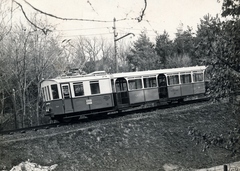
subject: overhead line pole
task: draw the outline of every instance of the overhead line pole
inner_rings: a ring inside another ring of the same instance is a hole
[[[128,33],[125,35],[119,38],[117,38],[116,27],[116,20],[114,17],[113,22],[113,27],[114,41],[114,53],[115,65],[116,69],[115,67],[115,72],[118,73],[118,66],[117,51],[117,47],[116,42],[121,39],[129,35],[131,35],[136,36],[132,33]]]
[[[117,35],[116,34],[116,20],[114,17],[113,22],[113,27],[114,33],[113,31],[114,35],[114,52],[115,66],[115,72],[117,73],[118,72],[118,68],[117,55],[116,39]]]

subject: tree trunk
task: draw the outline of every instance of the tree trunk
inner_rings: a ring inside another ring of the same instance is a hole
[[[0,121],[0,125],[2,125],[4,117],[4,105],[5,97],[4,90],[2,90],[2,94],[1,105],[1,110]]]
[[[39,111],[40,97],[40,92],[41,94],[40,89],[40,83],[38,83],[38,93],[36,105],[36,109],[37,121],[37,125],[41,124],[40,123],[39,120],[40,122],[39,117]]]

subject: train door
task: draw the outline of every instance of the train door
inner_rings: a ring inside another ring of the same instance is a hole
[[[167,81],[166,76],[163,74],[159,74],[158,77],[158,86],[159,86],[158,90],[159,94],[159,98],[160,100],[164,100],[164,99],[168,98],[168,94]]]
[[[61,84],[62,96],[62,97],[64,108],[65,113],[69,113],[73,112],[73,109],[71,95],[70,88],[69,84]]]
[[[129,105],[129,95],[127,85],[127,80],[124,78],[117,78],[116,83],[115,81],[116,95],[116,99],[117,105],[119,108],[128,107]]]

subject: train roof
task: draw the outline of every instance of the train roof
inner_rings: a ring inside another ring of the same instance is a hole
[[[122,73],[118,73],[112,74],[112,78],[128,77],[145,76],[156,75],[161,74],[165,74],[169,75],[167,74],[181,73],[195,71],[201,71],[206,69],[206,66],[195,66],[193,67],[186,67],[178,68],[164,69],[154,70],[144,71],[128,72]]]
[[[105,73],[105,71],[101,71],[97,72],[98,71],[85,75],[68,76],[59,77],[50,79],[42,80],[42,82],[49,82],[53,83],[53,82],[58,83],[62,83],[75,82],[84,81],[88,80],[86,81],[91,81],[105,79],[110,78],[110,75]]]
[[[103,79],[116,78],[125,77],[125,78],[141,76],[148,76],[162,74],[172,74],[181,72],[185,72],[198,71],[204,70],[207,68],[204,66],[196,66],[192,67],[186,67],[180,68],[164,69],[154,70],[144,71],[128,72],[122,73],[108,74],[104,71],[98,71],[85,75],[68,76],[62,77],[58,77],[56,78],[43,80],[41,83],[45,82],[45,84],[58,83],[76,82],[83,81],[91,81]]]

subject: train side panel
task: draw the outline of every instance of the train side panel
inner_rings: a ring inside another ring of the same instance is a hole
[[[89,97],[80,97],[78,98],[73,98],[73,107],[75,112],[78,112],[90,110],[90,106],[88,104],[87,106],[88,98]]]
[[[184,84],[180,85],[168,86],[168,96],[170,99],[173,98],[180,97],[184,97],[194,95],[201,94],[205,93],[205,83],[203,82],[197,82],[199,83]]]
[[[98,95],[89,97],[88,102],[89,100],[89,105],[91,110],[106,108],[112,107],[114,106],[113,99],[113,95],[111,94],[105,94],[103,95]]]
[[[139,90],[129,91],[129,96],[130,104],[133,104],[140,103],[144,102],[144,93],[142,89]]]
[[[194,84],[192,83],[188,84],[182,84],[181,87],[181,96],[187,96],[195,94],[194,93],[194,89],[193,91]]]
[[[144,88],[144,92],[145,100],[146,102],[151,101],[159,100],[158,86],[157,88],[145,89]]]
[[[200,94],[205,93],[205,82],[196,82],[198,83],[194,83],[193,88],[194,94]]]
[[[55,101],[46,102],[46,107],[50,109],[52,111],[48,111],[51,113],[58,114],[63,114],[64,112],[64,110],[62,100],[53,100]]]
[[[113,98],[111,84],[109,79],[101,79],[103,80],[87,81],[83,81],[82,84],[82,91],[85,92],[81,94],[84,96],[80,97],[76,97],[76,93],[75,92],[75,96],[73,99],[73,104],[74,112],[81,112],[91,110],[102,109],[107,108],[114,107],[114,103]],[[74,87],[73,90],[74,91],[75,91]],[[78,85],[80,84],[79,82]]]
[[[173,86],[168,86],[168,97],[171,98],[180,97],[181,95],[181,86],[179,85],[171,85]]]

